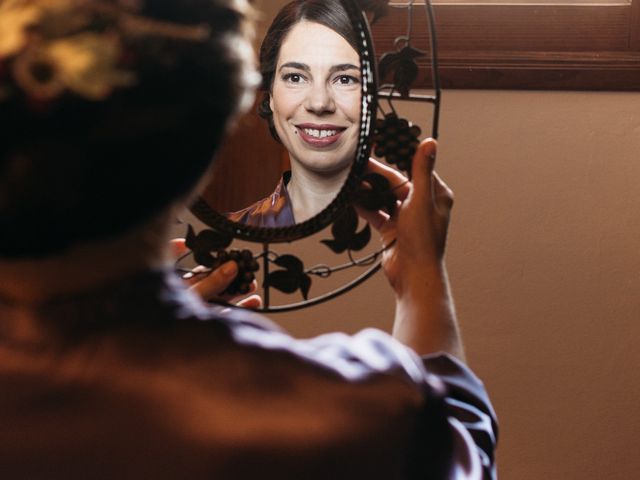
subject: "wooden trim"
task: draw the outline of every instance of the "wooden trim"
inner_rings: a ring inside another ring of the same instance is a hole
[[[437,21],[442,80],[445,88],[555,89],[598,90],[640,90],[640,0],[634,0],[632,4],[557,5],[497,4],[436,4],[434,8]],[[393,41],[404,29],[406,22],[406,10],[392,9],[390,14],[373,27],[376,50],[379,54],[394,50]],[[428,51],[428,29],[424,13],[414,18],[414,46]],[[428,74],[418,79],[419,87],[429,87]],[[427,73],[428,57],[419,60]]]
[[[443,88],[533,89],[572,90],[620,90],[633,91],[640,90],[640,52],[445,52],[440,57]],[[428,88],[430,84],[428,73],[419,79],[421,88]],[[425,62],[419,62],[422,72],[429,72],[429,65]]]
[[[514,51],[623,51],[628,49],[630,5],[527,5],[486,4],[482,5],[450,4],[434,5],[440,50],[501,50],[508,49]],[[392,8],[389,15],[373,26],[377,49],[390,49],[393,45],[393,39],[403,32],[407,21],[405,9]],[[425,15],[421,12],[414,17],[414,36],[417,45],[428,46],[428,28]]]
[[[631,8],[630,29],[630,49],[634,51],[640,51],[640,0],[633,0]]]

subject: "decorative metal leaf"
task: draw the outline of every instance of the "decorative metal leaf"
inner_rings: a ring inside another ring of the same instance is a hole
[[[300,277],[300,290],[305,301],[306,300],[308,299],[308,295],[311,285],[311,277],[305,274]]]
[[[324,244],[333,251],[333,252],[338,254],[343,252],[346,250],[346,246],[340,242],[334,239],[325,239],[320,242]]]
[[[214,268],[216,261],[214,257],[207,251],[203,251],[193,250],[194,259],[198,265],[204,266],[208,268]]]
[[[385,79],[388,75],[393,74],[393,82],[398,92],[406,98],[409,94],[410,88],[416,79],[419,71],[416,59],[427,55],[422,51],[414,48],[410,46],[406,46],[397,52],[389,52],[381,56],[379,63],[379,74],[381,79]]]
[[[191,250],[193,250],[195,246],[196,239],[196,235],[194,230],[193,228],[189,223],[185,241],[185,245]]]
[[[371,173],[363,176],[362,180],[368,184],[371,188],[361,187],[356,193],[354,203],[359,206],[368,210],[383,210],[391,215],[395,211],[397,199],[392,190],[389,182],[387,178],[379,174]]]
[[[353,251],[359,251],[366,247],[371,239],[371,229],[369,224],[367,224],[360,232],[353,236],[351,240],[349,245],[349,249]]]
[[[198,237],[195,233],[192,226],[189,224],[185,242],[185,244],[193,253],[194,258],[197,264],[212,268],[214,264],[215,259],[207,248],[203,248],[202,245],[207,242],[198,241]]]
[[[269,273],[267,280],[268,285],[288,294],[294,293],[300,286],[300,276],[288,270],[280,270]]]
[[[332,233],[337,240],[344,240],[344,243],[348,243],[348,240],[356,231],[358,223],[358,217],[354,208],[348,207],[338,218],[332,227]]]
[[[284,255],[277,258],[274,263],[286,269],[295,273],[302,273],[304,269],[302,261],[296,257],[292,255]]]
[[[320,242],[327,246],[335,253],[342,253],[348,249],[356,251],[363,249],[367,245],[370,240],[371,236],[370,226],[368,224],[359,232],[357,232],[358,222],[358,215],[353,207],[349,206],[340,217],[339,216],[332,226],[332,232],[334,239],[323,240]]]
[[[187,247],[193,250],[200,250],[215,251],[225,249],[232,243],[233,239],[232,235],[209,229],[203,230],[196,235],[193,227],[189,224],[185,243]]]
[[[211,252],[222,250],[230,245],[233,239],[230,235],[215,231],[210,229],[204,230],[196,234],[192,226],[189,225],[185,240],[185,244],[193,253],[195,261],[200,265],[210,268],[214,267],[215,259]]]
[[[383,16],[387,15],[388,11],[388,0],[358,0],[360,7],[364,11],[373,13],[373,17],[371,21],[372,25]]]
[[[312,281],[309,275],[304,272],[304,266],[301,260],[292,255],[284,255],[277,258],[274,263],[285,268],[284,270],[271,271],[265,280],[266,285],[277,289],[285,293],[290,294],[300,290],[304,299],[307,300]]]

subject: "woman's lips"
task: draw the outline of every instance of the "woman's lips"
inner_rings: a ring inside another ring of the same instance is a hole
[[[325,125],[304,124],[295,126],[302,140],[313,147],[319,147],[321,148],[330,146],[339,140],[342,134],[346,130],[344,127],[340,127],[333,125]]]

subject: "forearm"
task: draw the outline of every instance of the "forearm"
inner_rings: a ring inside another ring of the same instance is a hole
[[[422,270],[406,275],[402,287],[396,297],[396,311],[393,332],[394,337],[421,355],[439,352],[446,352],[464,361],[464,353],[446,269],[444,265]]]

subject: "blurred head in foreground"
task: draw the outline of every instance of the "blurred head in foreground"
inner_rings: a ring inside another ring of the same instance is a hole
[[[244,0],[0,0],[0,233],[0,258],[33,258],[61,254],[76,245],[111,239],[134,229],[179,200],[186,199],[209,167],[214,153],[232,119],[252,104],[253,92],[260,79],[254,68],[248,3]]]

